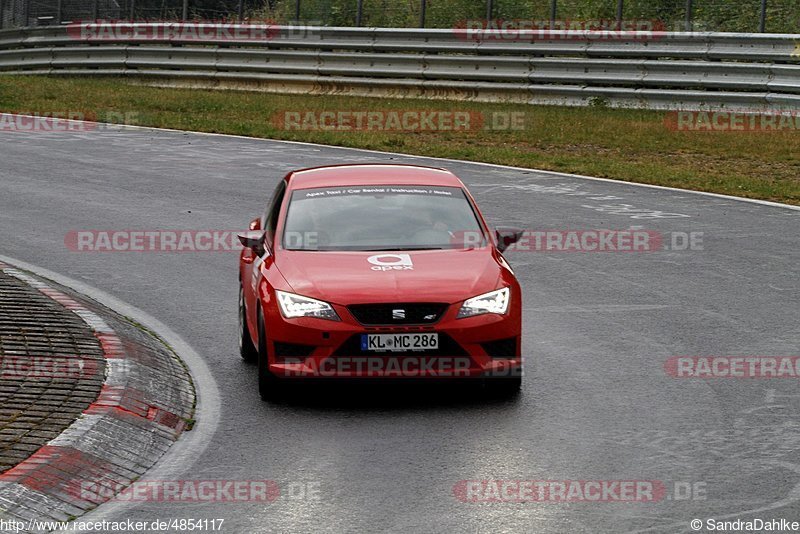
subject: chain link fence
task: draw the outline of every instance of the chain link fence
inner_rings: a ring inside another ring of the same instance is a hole
[[[657,27],[669,31],[702,31],[800,33],[800,1],[796,0],[0,0],[0,28],[47,25],[100,19],[107,20],[169,21],[176,20],[267,20],[282,24],[299,23],[309,25],[346,26],[453,28],[469,22],[486,21],[546,29],[589,21],[617,24],[651,22]]]

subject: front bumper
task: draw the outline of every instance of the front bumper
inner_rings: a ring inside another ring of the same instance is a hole
[[[521,321],[513,309],[506,315],[488,314],[461,319],[455,319],[458,306],[451,305],[437,323],[432,325],[366,326],[361,324],[351,315],[346,307],[334,306],[342,321],[338,322],[311,318],[285,319],[276,308],[268,314],[268,351],[269,371],[277,377],[288,378],[362,378],[429,379],[494,378],[522,376],[522,363],[520,341]],[[361,334],[391,334],[438,333],[440,342],[438,351],[370,352],[361,350],[358,340]]]

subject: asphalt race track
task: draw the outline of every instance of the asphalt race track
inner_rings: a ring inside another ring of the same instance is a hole
[[[155,317],[187,341],[206,362],[219,389],[221,410],[218,421],[204,421],[201,408],[196,440],[208,440],[206,449],[164,461],[170,473],[154,468],[148,479],[275,480],[283,492],[276,502],[198,503],[126,502],[105,504],[86,518],[122,519],[225,518],[223,532],[637,532],[690,532],[690,520],[752,518],[800,520],[800,393],[796,379],[673,378],[663,368],[670,356],[799,356],[800,348],[800,211],[691,193],[489,166],[250,139],[140,129],[110,131],[41,133],[0,132],[0,254],[49,269],[103,291]],[[277,180],[290,169],[343,162],[400,162],[449,167],[467,183],[490,222],[538,230],[643,229],[662,233],[669,248],[686,233],[702,237],[702,248],[641,253],[511,252],[508,257],[523,286],[526,374],[522,394],[515,400],[491,401],[468,389],[440,394],[409,389],[333,391],[275,406],[258,400],[255,368],[240,361],[236,349],[237,257],[233,252],[159,253],[70,251],[64,237],[71,230],[239,230],[261,212]],[[661,481],[667,492],[659,502],[462,502],[453,488],[462,480]]]

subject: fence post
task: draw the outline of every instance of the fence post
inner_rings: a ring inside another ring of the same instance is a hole
[[[301,0],[295,0],[295,21],[298,25],[300,20]]]
[[[183,0],[182,13],[182,20],[185,21],[188,19],[188,0]]]
[[[30,1],[24,1],[23,4],[23,27],[28,27]]]
[[[553,30],[555,25],[557,14],[557,0],[550,0],[550,30]]]
[[[2,29],[4,25],[4,18],[5,4],[4,0],[0,0],[0,29]]]
[[[616,29],[621,31],[622,25],[623,14],[624,8],[624,0],[617,0],[616,17]]]
[[[420,8],[420,18],[419,27],[424,29],[425,25],[426,13],[426,0],[419,0],[421,1]]]
[[[356,27],[360,27],[361,25],[361,17],[362,13],[364,10],[364,0],[358,0],[358,2],[356,2]]]
[[[99,19],[99,0],[94,0],[93,5],[93,18],[95,21]],[[26,2],[27,6],[28,2]]]
[[[693,31],[693,0],[686,0],[686,6],[685,27],[685,31],[689,32]]]
[[[62,20],[63,8],[63,2],[62,0],[58,0],[57,2],[56,11],[56,25],[60,25]]]
[[[244,0],[239,0],[238,5],[238,18],[240,22],[243,21],[244,9]]]
[[[364,0],[357,0],[356,23],[356,27],[360,27],[362,24],[363,1]]]
[[[130,0],[130,14],[129,12],[130,19],[132,22],[135,18],[135,0]]]
[[[767,4],[767,0],[761,0],[761,9],[760,16],[759,33],[765,33],[766,27],[766,18]]]
[[[494,10],[493,0],[487,0],[486,7],[486,18],[487,22],[491,20],[493,16]]]

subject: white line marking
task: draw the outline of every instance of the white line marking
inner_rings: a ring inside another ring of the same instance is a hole
[[[560,173],[555,171],[543,170],[471,161],[381,151],[329,145],[323,145],[305,142],[257,138],[238,135],[191,131],[143,126],[109,124],[105,123],[95,123],[107,125],[117,130],[132,129],[153,130],[185,134],[190,133],[195,135],[230,138],[313,147],[354,151],[365,153],[405,157],[472,165],[476,165],[504,169],[540,173],[555,176],[602,182],[619,185],[626,185],[668,191],[700,195],[729,200],[800,211],[800,206],[786,204],[769,201],[739,197],[715,193],[689,190],[677,188],[632,182],[567,173]],[[0,116],[6,115],[28,117],[33,116],[0,113]],[[71,120],[71,122],[83,123],[88,121]]]

